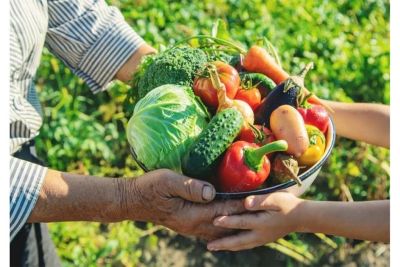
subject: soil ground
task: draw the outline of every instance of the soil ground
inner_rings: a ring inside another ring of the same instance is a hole
[[[159,238],[158,247],[156,251],[146,251],[143,255],[141,261],[141,266],[171,266],[178,267],[189,266],[198,267],[225,266],[236,267],[257,266],[271,266],[275,267],[284,266],[303,266],[294,260],[288,260],[288,256],[266,247],[261,247],[250,250],[238,252],[209,252],[206,248],[205,243],[194,239],[168,233],[169,234],[158,234]],[[324,255],[319,261],[312,264],[312,266],[335,266],[354,267],[365,266],[384,267],[389,266],[390,252],[389,245],[384,244],[370,243],[356,241],[354,246],[350,247],[342,247]]]

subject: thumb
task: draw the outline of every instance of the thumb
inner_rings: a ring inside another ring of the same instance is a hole
[[[204,203],[209,202],[214,199],[215,195],[215,189],[210,183],[196,179],[192,179],[182,175],[174,173],[171,177],[170,175],[168,185],[170,193],[173,196],[181,197],[183,199],[193,202]]]
[[[245,199],[244,204],[244,205],[246,209],[251,211],[264,210],[274,210],[279,211],[280,209],[279,205],[276,202],[274,196],[275,196],[272,192],[272,194],[253,196],[250,196]]]

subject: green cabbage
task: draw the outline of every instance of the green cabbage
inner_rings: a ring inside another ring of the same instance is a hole
[[[140,100],[136,104],[133,115],[130,119],[127,128],[127,135],[128,141],[137,155],[137,159],[141,162],[150,170],[161,168],[167,168],[181,173],[181,159],[189,147],[195,140],[208,123],[210,116],[207,110],[198,97],[195,96],[191,88],[186,86],[172,85],[164,85],[154,89],[147,94]]]

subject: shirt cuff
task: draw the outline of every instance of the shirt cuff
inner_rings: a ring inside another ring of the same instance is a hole
[[[10,165],[10,173],[11,177],[10,182],[10,235],[11,241],[23,226],[26,222],[36,203],[48,168],[26,161],[11,156]]]
[[[84,79],[93,93],[97,93],[106,89],[111,81],[113,80],[117,72],[130,57],[141,45],[145,43],[143,39],[124,21],[120,21],[113,25],[111,29],[106,30],[102,37],[97,40],[89,49],[82,59],[79,65],[77,74]]]

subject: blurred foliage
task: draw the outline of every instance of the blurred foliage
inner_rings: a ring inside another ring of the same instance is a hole
[[[131,222],[126,221],[121,223],[104,225],[99,223],[93,223],[89,224],[80,222],[70,223],[59,223],[51,225],[52,238],[57,246],[58,254],[62,258],[64,266],[102,266],[113,265],[134,266],[139,260],[143,252],[143,247],[150,251],[156,247],[158,239],[154,233],[160,229],[160,227],[155,227],[149,224],[145,227],[150,229],[145,230],[138,228]]]
[[[206,0],[201,1],[121,0],[108,0],[109,4],[119,7],[130,25],[150,44],[158,48],[173,44],[177,41],[193,34],[209,33],[214,20],[222,17],[228,24],[232,37],[247,46],[264,36],[274,44],[280,55],[284,69],[294,73],[311,60],[315,63],[315,68],[308,76],[307,87],[321,97],[346,102],[375,102],[389,104],[389,0],[317,1],[297,1],[293,0],[267,1]],[[37,139],[38,154],[47,161],[50,167],[60,170],[103,176],[136,176],[142,173],[130,155],[124,130],[131,111],[123,106],[129,87],[118,82],[111,84],[108,91],[93,96],[88,87],[57,59],[45,51],[37,77],[38,92],[44,107],[44,125]],[[153,250],[157,245],[156,234],[143,235],[143,229],[136,227],[131,223],[126,222],[104,226],[96,223],[59,223],[49,225],[63,263],[67,266],[95,266],[118,265],[133,266],[142,261],[144,252]],[[317,179],[305,197],[322,200],[361,200],[389,198],[389,151],[358,142],[338,138],[333,153]],[[312,251],[313,255],[299,254],[312,262],[318,262],[324,247],[333,249],[331,241],[341,248],[350,246],[353,241],[337,237],[315,240],[306,235],[291,234],[282,242],[264,249],[276,249],[283,252],[293,246],[299,251]],[[288,258],[287,264],[293,264],[293,259]],[[147,225],[149,232],[155,226]],[[291,245],[287,246],[286,239]]]

